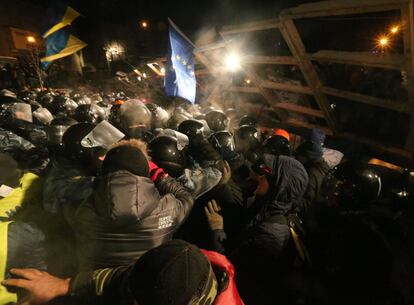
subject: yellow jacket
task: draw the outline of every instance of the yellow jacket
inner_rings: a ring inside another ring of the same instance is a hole
[[[25,173],[20,179],[20,186],[16,188],[9,194],[5,197],[0,199],[0,218],[9,218],[16,210],[19,207],[24,203],[32,204],[36,205],[41,203],[43,187],[42,183],[42,179],[38,176],[32,173]]]

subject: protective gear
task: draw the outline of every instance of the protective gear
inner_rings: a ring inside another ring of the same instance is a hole
[[[152,140],[148,145],[149,153],[152,159],[152,161],[162,168],[170,175],[173,177],[178,177],[182,175],[184,170],[186,166],[186,156],[184,150],[178,146],[177,140],[173,137],[167,136],[161,136]]]
[[[209,137],[209,141],[216,150],[220,153],[224,160],[232,160],[236,155],[236,149],[233,136],[230,132],[226,131],[220,131],[213,134]]]
[[[206,114],[206,120],[211,130],[215,132],[220,131],[226,130],[228,126],[228,119],[226,115],[223,112],[219,111],[212,111]]]
[[[137,100],[128,100],[120,106],[118,113],[119,122],[117,122],[121,131],[125,133],[128,137],[133,138],[139,139],[143,137],[145,133],[149,131],[151,127],[151,113],[145,105],[141,101]]]
[[[52,122],[53,118],[53,116],[47,108],[43,108],[41,107],[37,109],[32,113],[33,118],[35,118],[35,122],[39,123],[43,125],[48,125]]]
[[[32,122],[32,113],[31,106],[27,104],[23,103],[7,103],[9,104],[4,104],[0,106],[0,118],[3,122],[12,123],[10,122],[21,121]]]
[[[186,120],[180,123],[178,127],[178,131],[184,134],[190,139],[191,139],[200,135],[203,136],[204,134],[204,126],[200,121],[189,119],[191,120]]]
[[[69,117],[58,117],[53,120],[48,128],[47,132],[48,136],[48,141],[49,145],[54,146],[61,146],[62,144],[62,138],[67,129],[72,126],[78,123],[77,121]]]
[[[256,127],[257,123],[257,120],[251,116],[245,115],[244,116],[240,118],[239,124],[240,128],[242,126],[249,126]]]
[[[95,128],[95,125],[90,123],[81,123],[74,125],[67,129],[62,138],[62,143],[64,147],[66,156],[72,160],[83,161],[87,161],[92,154],[91,149],[84,147],[81,143],[84,138]],[[101,150],[99,153],[102,155],[105,153]]]
[[[241,152],[246,153],[249,151],[253,151],[259,147],[260,145],[260,134],[257,129],[251,126],[241,126],[240,128],[235,131],[235,141],[237,150]]]
[[[263,149],[265,153],[274,155],[278,156],[279,155],[283,155],[290,156],[291,154],[289,141],[284,137],[279,135],[275,135],[265,140],[263,144]]]
[[[105,119],[106,115],[105,110],[102,108],[94,104],[89,104],[87,105],[80,105],[75,111],[75,115],[74,113],[73,118],[79,122],[86,122],[90,123],[97,124]]]
[[[45,91],[38,94],[36,100],[43,106],[41,107],[46,107],[52,103],[53,101],[53,96],[51,92]]]
[[[286,130],[282,129],[276,129],[275,131],[274,129],[273,136],[279,136],[283,137],[288,141],[290,141],[290,136],[288,132]]]
[[[382,188],[382,182],[380,177],[376,172],[374,168],[364,164],[348,162],[344,162],[328,172],[322,184],[320,192],[321,197],[325,200],[327,205],[335,207],[344,210],[354,210],[363,209],[366,205],[375,200],[380,196]]]
[[[54,97],[52,103],[49,104],[44,106],[45,107],[54,115],[61,113],[72,115],[78,106],[74,100],[69,99],[64,96],[59,95],[59,96]]]
[[[151,121],[152,123],[152,129],[161,128],[162,128],[166,127],[168,122],[170,118],[170,116],[166,110],[156,104],[146,104],[146,107],[150,110],[152,117]]]
[[[192,119],[192,118],[191,114],[190,114],[183,109],[181,108],[177,108],[173,115],[170,119],[168,123],[168,126],[172,129],[177,130],[179,125],[183,122],[183,121]]]

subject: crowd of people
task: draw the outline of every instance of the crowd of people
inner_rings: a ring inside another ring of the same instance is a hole
[[[339,152],[324,147],[325,135],[320,129],[310,129],[298,145],[293,145],[290,133],[282,129],[262,130],[255,118],[234,109],[218,109],[208,105],[193,105],[177,99],[168,103],[145,103],[122,92],[85,94],[76,91],[32,90],[19,91],[1,90],[0,95],[0,246],[0,304],[106,304],[181,305],[361,304],[414,304],[414,224],[412,214],[412,178],[409,171],[397,172],[348,159]],[[388,180],[400,180],[398,192],[389,190]]]

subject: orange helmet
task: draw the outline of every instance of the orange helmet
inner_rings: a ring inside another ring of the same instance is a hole
[[[275,136],[281,136],[285,138],[289,141],[290,141],[290,136],[288,132],[286,130],[282,129],[276,129],[273,134]]]

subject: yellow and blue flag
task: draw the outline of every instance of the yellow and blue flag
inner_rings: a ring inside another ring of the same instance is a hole
[[[193,103],[195,102],[196,94],[196,79],[194,71],[194,54],[193,56],[194,45],[189,41],[185,37],[179,30],[174,23],[170,19],[169,30],[169,45],[167,59],[167,63],[164,82],[165,89],[167,96],[179,96]]]
[[[76,37],[72,35],[67,31],[65,29],[61,29],[47,37],[46,42],[46,52],[45,57],[41,58],[42,68],[46,69],[52,61],[63,57],[68,56],[78,51],[87,46],[87,44]]]
[[[52,34],[69,25],[80,15],[80,13],[60,1],[55,1],[48,9],[46,21],[47,23],[45,27],[45,32],[41,37],[46,38]]]

